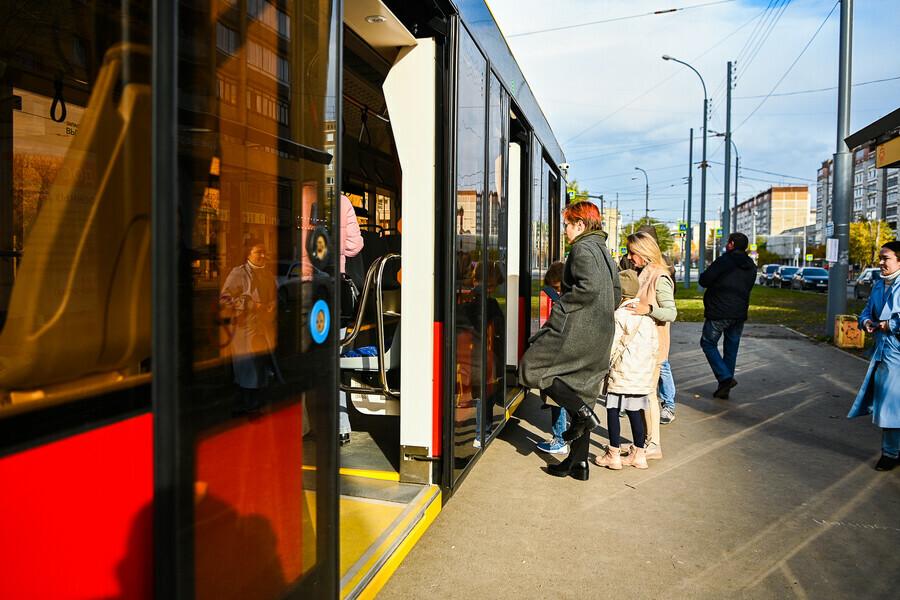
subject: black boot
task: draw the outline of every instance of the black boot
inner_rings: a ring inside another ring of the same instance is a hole
[[[600,420],[592,410],[584,404],[574,415],[570,426],[562,435],[563,440],[568,442],[578,438],[583,434],[592,430],[600,424]]]
[[[588,480],[589,476],[589,466],[587,460],[573,460],[570,456],[558,464],[552,464],[547,466],[547,471],[552,475],[559,477],[563,477],[570,476],[577,480],[584,481]]]

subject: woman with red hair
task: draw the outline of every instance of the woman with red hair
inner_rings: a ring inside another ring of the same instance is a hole
[[[523,386],[539,390],[571,415],[572,423],[562,436],[570,445],[570,454],[561,463],[548,465],[550,475],[587,480],[589,475],[588,456],[590,431],[600,423],[592,408],[600,392],[601,384],[608,371],[614,330],[614,311],[621,299],[618,271],[606,247],[607,234],[601,230],[601,218],[597,207],[589,202],[579,202],[567,206],[563,211],[566,237],[572,245],[563,273],[560,298],[553,306],[549,317],[543,325],[529,340],[530,346],[520,362],[519,379]]]

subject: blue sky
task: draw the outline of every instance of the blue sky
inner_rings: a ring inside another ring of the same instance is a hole
[[[660,58],[664,53],[689,63],[703,75],[711,102],[710,131],[725,131],[725,81],[728,60],[735,62],[736,83],[733,93],[732,136],[741,158],[740,202],[773,185],[812,185],[820,164],[836,151],[837,92],[836,88],[840,5],[827,0],[487,0],[494,15],[565,152],[570,167],[569,176],[591,192],[613,200],[618,191],[624,219],[644,211],[644,178],[634,167],[648,171],[651,216],[666,221],[680,221],[687,192],[689,129],[695,128],[694,161],[700,161],[703,91],[699,78],[687,67]],[[900,54],[895,37],[900,29],[900,3],[895,0],[858,0],[854,3],[853,66],[853,86],[851,133],[900,107]],[[717,220],[723,197],[723,137],[708,138],[707,220]],[[694,222],[699,219],[700,170],[694,169]],[[650,16],[637,16],[674,7],[686,10]],[[810,186],[811,204],[815,203],[815,185]]]

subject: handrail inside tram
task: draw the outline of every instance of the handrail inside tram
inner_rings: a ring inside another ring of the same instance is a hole
[[[387,378],[386,356],[388,351],[385,343],[384,316],[401,316],[396,312],[391,310],[385,311],[384,306],[383,275],[387,263],[401,258],[399,254],[390,253],[383,256],[372,263],[367,272],[363,290],[357,308],[352,330],[348,336],[340,341],[342,347],[348,345],[353,342],[361,330],[363,317],[368,297],[374,284],[376,288],[375,300],[376,304],[377,347],[377,360],[380,388],[372,386],[351,387],[344,384],[340,385],[340,390],[365,395],[383,395],[397,399],[400,399],[400,390],[391,388],[388,383]],[[395,334],[391,350],[398,344],[399,327]]]

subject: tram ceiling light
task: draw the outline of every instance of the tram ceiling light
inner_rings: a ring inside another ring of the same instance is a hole
[[[377,24],[382,23],[386,21],[386,17],[379,15],[371,15],[366,17],[365,16],[365,21],[371,24]]]

